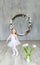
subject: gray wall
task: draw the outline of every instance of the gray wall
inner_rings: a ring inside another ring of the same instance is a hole
[[[0,0],[0,40],[6,39],[10,32],[9,31],[9,22],[10,18],[11,18],[17,14],[20,13],[24,13],[28,15],[29,16],[31,16],[33,25],[32,27],[32,31],[28,34],[25,36],[20,37],[19,35],[19,39],[24,40],[40,40],[40,0]]]

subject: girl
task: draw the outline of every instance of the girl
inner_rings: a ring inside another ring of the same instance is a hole
[[[20,45],[20,43],[17,37],[17,33],[15,29],[12,28],[11,33],[7,39],[7,42],[10,38],[11,39],[9,43],[8,42],[8,47],[11,47],[13,51],[12,57],[13,56],[14,56],[16,52],[16,56],[18,56],[18,51],[16,47],[16,46]]]

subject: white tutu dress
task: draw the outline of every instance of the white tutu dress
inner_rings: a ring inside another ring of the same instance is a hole
[[[19,40],[18,40],[17,36],[13,35],[10,36],[11,39],[9,43],[8,42],[8,46],[14,48],[20,44]]]

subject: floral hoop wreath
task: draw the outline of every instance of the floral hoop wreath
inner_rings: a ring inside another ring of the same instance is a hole
[[[17,32],[18,35],[21,36],[26,34],[30,32],[32,28],[32,24],[31,17],[24,14],[18,14],[14,16],[10,21],[10,31],[13,27],[13,25],[12,24],[14,20],[18,17],[26,17],[28,22],[28,30],[27,28],[25,32],[21,34]]]

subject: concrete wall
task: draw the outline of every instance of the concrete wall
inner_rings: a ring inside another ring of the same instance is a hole
[[[11,18],[17,14],[22,13],[24,13],[30,16],[31,16],[33,25],[32,27],[32,31],[28,34],[25,36],[20,37],[19,35],[19,39],[24,40],[40,40],[40,0],[0,0],[0,40],[6,39],[10,32],[9,29],[9,22],[10,18]]]

